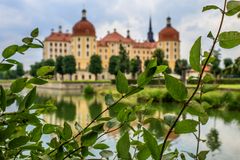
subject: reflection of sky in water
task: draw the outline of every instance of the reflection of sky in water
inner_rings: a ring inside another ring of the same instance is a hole
[[[239,145],[240,143],[240,139],[238,138],[240,134],[239,120],[237,124],[237,122],[233,121],[228,123],[224,122],[224,118],[219,118],[222,116],[217,116],[218,118],[211,117],[206,125],[201,126],[201,138],[205,140],[207,135],[211,129],[215,127],[219,134],[219,140],[221,143],[220,148],[208,154],[208,159],[215,160],[238,160],[240,156],[240,149]],[[78,95],[68,96],[59,95],[55,93],[54,96],[51,94],[52,98],[57,100],[58,102],[63,101],[70,104],[71,108],[77,110],[70,113],[65,109],[57,114],[50,114],[45,117],[49,120],[59,119],[56,123],[62,124],[64,121],[64,119],[61,119],[67,116],[59,116],[59,114],[74,114],[75,120],[71,121],[73,130],[75,130],[73,125],[77,120],[82,124],[86,124],[90,122],[91,117],[91,113],[89,113],[89,106],[94,103],[97,98],[97,102],[102,104],[103,109],[107,106],[105,106],[103,98],[96,97],[91,99],[86,99],[83,97]],[[183,134],[175,139],[172,143],[171,149],[177,148],[181,151],[186,151],[191,152],[195,154],[196,150],[196,144],[197,142],[193,134]],[[119,136],[117,131],[114,134],[106,135],[97,141],[99,142],[103,139],[110,146],[109,150],[115,151],[116,140]],[[224,111],[220,114],[226,115],[225,118],[228,121],[229,121],[229,114],[232,119],[237,118],[240,114],[232,116],[227,112]],[[200,143],[200,150],[209,150],[205,143]],[[95,158],[99,158],[99,151],[90,151],[96,154]],[[50,137],[46,136],[43,138],[48,141]],[[188,118],[192,118],[192,116],[187,116]],[[65,105],[63,106],[69,107],[69,105]],[[74,103],[76,107],[72,106]],[[105,116],[109,116],[106,113]],[[88,158],[93,158],[92,156]]]

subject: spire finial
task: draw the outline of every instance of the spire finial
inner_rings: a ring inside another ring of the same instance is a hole
[[[149,28],[148,32],[147,37],[148,42],[154,42],[154,34],[152,30],[152,20],[150,15],[149,20]]]
[[[59,25],[59,33],[62,33],[62,27],[63,26]]]
[[[83,9],[82,12],[82,19],[85,20],[86,20],[86,11],[87,13],[86,9]]]
[[[127,33],[127,38],[130,38],[130,30],[128,28]]]
[[[167,27],[171,27],[171,17],[168,16],[167,19]]]

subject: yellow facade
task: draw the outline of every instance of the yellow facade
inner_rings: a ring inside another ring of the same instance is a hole
[[[137,42],[132,39],[129,35],[125,37],[116,32],[116,28],[112,33],[108,33],[105,38],[98,40],[96,39],[95,30],[94,26],[88,21],[86,22],[86,16],[85,19],[84,23],[89,23],[90,26],[94,33],[90,34],[86,34],[83,32],[90,33],[87,27],[84,31],[81,27],[81,21],[74,25],[79,25],[82,33],[78,34],[62,33],[61,31],[57,32],[53,32],[44,42],[45,48],[44,46],[43,58],[46,59],[52,58],[53,59],[60,55],[64,56],[67,55],[74,55],[76,61],[76,65],[77,73],[73,76],[73,80],[85,80],[94,79],[94,75],[88,72],[88,68],[90,63],[90,59],[93,54],[97,54],[101,56],[102,64],[104,70],[102,74],[98,75],[98,79],[111,79],[112,76],[108,74],[108,68],[110,57],[113,55],[118,55],[120,44],[126,49],[130,59],[136,58],[138,55],[142,63],[142,72],[144,69],[144,62],[152,58],[152,55],[155,49],[159,48],[163,50],[165,54],[165,58],[168,62],[171,69],[173,72],[175,65],[175,61],[180,58],[180,44],[179,35],[176,36],[179,38],[170,39],[163,33],[164,38],[160,39],[156,42]],[[174,30],[169,23],[170,30]],[[84,16],[87,14],[85,10]],[[165,30],[169,29],[165,26]]]

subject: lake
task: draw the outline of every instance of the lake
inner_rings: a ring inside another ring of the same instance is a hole
[[[240,137],[239,139],[240,131],[240,112],[233,112],[222,110],[210,110],[209,113],[209,120],[207,124],[201,127],[201,139],[208,140],[204,143],[200,143],[200,150],[209,150],[212,151],[208,154],[207,159],[214,160],[240,160]],[[91,120],[94,116],[106,108],[103,96],[99,95],[91,97],[85,97],[78,91],[65,91],[55,90],[39,89],[38,94],[38,101],[41,102],[51,99],[56,102],[57,110],[43,116],[44,120],[49,123],[63,125],[64,121],[69,122],[74,130],[74,123],[77,122],[83,127],[87,125]],[[181,151],[186,151],[194,153],[196,152],[196,144],[197,142],[193,134],[185,134],[181,135],[172,135],[171,138],[173,140],[172,144],[171,149],[177,148]],[[161,104],[155,103],[154,105],[156,109],[153,112],[149,113],[156,118],[162,117],[164,112],[171,112],[171,114],[178,114],[179,109],[178,105],[173,103],[167,103]],[[111,146],[110,150],[115,151],[115,145],[120,133],[119,131],[116,131],[104,136],[100,140],[105,139],[109,146]],[[160,142],[162,140],[163,132],[167,132],[162,130],[161,130],[157,123],[150,123],[147,127],[151,130],[155,132]],[[197,118],[188,114],[187,114],[183,118]],[[106,117],[112,113],[107,112],[101,117]],[[99,159],[98,151],[92,151],[98,157]],[[135,127],[137,126],[137,122],[133,122],[132,126]],[[189,156],[187,159],[191,159]]]

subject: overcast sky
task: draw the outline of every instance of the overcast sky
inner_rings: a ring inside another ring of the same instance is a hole
[[[72,26],[81,18],[81,10],[86,7],[87,13],[87,17],[95,26],[98,39],[106,35],[107,31],[112,31],[115,27],[121,34],[126,35],[126,30],[130,29],[132,38],[138,40],[142,41],[146,39],[150,15],[152,19],[154,35],[155,39],[158,39],[158,33],[166,24],[166,17],[171,15],[172,21],[172,25],[180,32],[181,46],[181,58],[188,59],[189,51],[196,38],[201,35],[206,37],[206,36],[210,30],[215,34],[220,20],[220,13],[217,11],[201,12],[203,6],[209,4],[217,4],[222,6],[223,0],[0,0],[0,52],[7,46],[14,43],[19,44],[24,36],[27,36],[32,29],[39,26],[40,34],[40,39],[43,39],[50,34],[51,27],[58,31],[58,26],[62,24],[63,30],[72,30]],[[16,55],[18,59],[22,62],[27,70],[31,64],[42,59],[42,50],[32,50],[24,56]],[[240,20],[235,17],[227,17],[223,29],[224,31],[240,29]],[[221,58],[231,57],[233,59],[240,56],[240,47],[237,47],[231,50],[221,50],[222,53]],[[207,51],[210,47],[211,41],[204,38],[203,41],[203,49]]]

